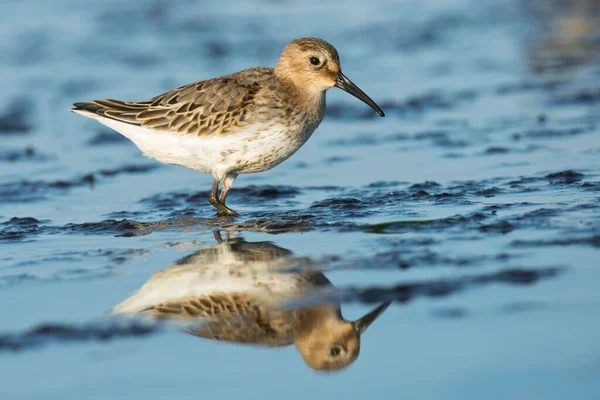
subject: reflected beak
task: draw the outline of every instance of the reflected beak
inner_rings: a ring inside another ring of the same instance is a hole
[[[378,307],[369,313],[354,322],[353,323],[354,331],[360,335],[387,309],[391,302],[387,302],[382,304]]]
[[[381,117],[385,116],[384,112],[380,108],[375,102],[343,74],[339,72],[337,77],[337,81],[335,86],[349,93],[362,101],[368,105],[376,111]]]

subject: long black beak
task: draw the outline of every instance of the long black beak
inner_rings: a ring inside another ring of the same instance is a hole
[[[385,116],[384,112],[380,108],[375,102],[343,74],[339,72],[337,77],[337,81],[335,86],[349,93],[362,101],[368,105],[376,111],[381,117]]]
[[[378,307],[369,313],[354,322],[353,321],[354,331],[360,335],[387,309],[391,302],[387,302],[382,304]]]

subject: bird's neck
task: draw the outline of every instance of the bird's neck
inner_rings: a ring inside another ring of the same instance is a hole
[[[302,110],[311,116],[318,120],[322,119],[324,113],[326,101],[325,90],[319,90],[311,89],[310,85],[303,85],[302,82],[297,82],[287,75],[276,76],[276,77],[279,83],[282,87],[286,97],[286,100],[299,110]]]
[[[302,340],[302,337],[310,335],[315,331],[331,325],[335,325],[343,322],[343,320],[339,306],[329,305],[314,307],[303,309],[295,310],[294,323],[295,323],[294,332],[296,340]]]

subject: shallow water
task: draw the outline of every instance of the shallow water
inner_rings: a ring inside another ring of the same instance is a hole
[[[4,95],[0,100],[0,303],[0,398],[13,399],[125,398],[283,396],[290,398],[344,396],[351,398],[595,398],[600,398],[600,297],[598,293],[600,234],[600,9],[593,1],[417,1],[345,2],[253,1],[223,9],[217,1],[95,2],[25,0],[4,5],[0,18],[0,73]],[[217,218],[206,200],[211,177],[144,158],[134,145],[96,123],[66,112],[72,102],[100,98],[143,99],[184,83],[257,65],[272,65],[289,38],[321,36],[339,48],[345,73],[384,108],[386,119],[341,91],[329,91],[327,117],[310,141],[288,161],[266,173],[239,177],[227,201],[242,215],[241,219]],[[293,347],[267,348],[222,342],[182,334],[180,327],[106,316],[105,312],[124,300],[154,274],[196,253],[241,242],[250,249],[262,249],[267,240],[288,274],[319,270],[335,285],[307,294],[289,306],[296,310],[341,301],[343,316],[354,320],[382,302],[393,302],[362,337],[361,354],[351,366],[335,374],[313,372]],[[219,231],[225,243],[218,245],[214,232]]]

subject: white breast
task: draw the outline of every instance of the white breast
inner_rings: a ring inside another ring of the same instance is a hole
[[[147,156],[153,158],[163,163],[179,165],[199,171],[209,173],[218,178],[222,178],[228,173],[244,174],[264,171],[274,167],[288,158],[298,150],[308,139],[316,127],[300,127],[295,131],[285,131],[281,125],[275,125],[265,128],[260,126],[250,127],[246,130],[220,136],[204,136],[180,135],[150,129],[110,119],[87,112],[77,112],[82,115],[95,119],[120,133],[131,140]]]
[[[153,275],[141,288],[110,311],[114,313],[135,313],[152,306],[191,297],[201,297],[219,293],[242,293],[251,294],[257,298],[267,301],[272,300],[275,294],[279,298],[295,298],[313,284],[299,278],[298,274],[277,272],[278,268],[287,265],[285,260],[248,261],[240,258],[234,253],[228,251],[224,246],[218,256],[201,254],[182,260],[185,263],[171,265],[164,270]]]

